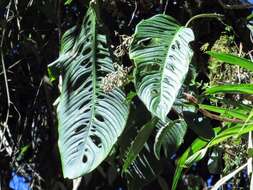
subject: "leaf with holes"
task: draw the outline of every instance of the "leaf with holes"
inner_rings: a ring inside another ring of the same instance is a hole
[[[99,28],[96,21],[97,20],[95,12],[92,8],[89,8],[82,24],[80,32],[77,35],[77,30],[73,28],[66,32],[62,40],[62,44],[60,56],[55,62],[50,65],[50,70],[55,67],[60,68],[63,82],[59,104],[57,108],[58,121],[59,125],[59,139],[58,143],[60,151],[64,176],[73,179],[90,172],[96,168],[106,157],[122,132],[126,123],[128,112],[128,107],[125,95],[121,89],[117,88],[108,93],[104,93],[101,88],[102,78],[109,73],[114,72],[113,64],[109,52],[105,35],[100,34]]]
[[[144,103],[150,112],[160,118],[164,122],[166,122],[166,117],[170,110],[180,89],[188,70],[193,53],[189,46],[189,43],[194,40],[194,35],[191,29],[180,26],[174,18],[166,15],[159,14],[149,19],[140,22],[136,28],[133,41],[130,47],[130,57],[134,62],[135,66],[134,75],[137,94]]]

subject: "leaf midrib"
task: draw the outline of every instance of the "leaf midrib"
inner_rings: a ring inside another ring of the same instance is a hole
[[[92,64],[91,68],[92,67],[91,75],[92,79],[92,90],[91,109],[91,117],[87,126],[88,132],[87,130],[87,134],[84,138],[84,147],[87,143],[87,140],[89,136],[91,128],[95,115],[95,106],[97,101],[96,88],[97,77],[96,72],[96,49],[97,41],[96,20],[96,15],[93,9],[92,11],[91,9],[92,13],[92,20],[91,24],[92,36],[92,50],[91,48],[92,54],[92,58],[91,60]],[[83,147],[83,155],[85,149]]]
[[[170,49],[171,49],[173,44],[174,44],[175,39],[177,38],[179,33],[184,27],[181,27],[179,25],[175,33],[175,34],[172,39],[170,45],[168,47],[166,55],[163,61],[164,65],[163,63],[163,68],[161,74],[161,78],[159,86],[160,86],[160,92],[161,92],[159,97],[158,97],[159,99],[159,103],[161,100],[161,98],[163,93],[162,82],[164,79],[164,71],[167,64],[165,63],[170,53]]]

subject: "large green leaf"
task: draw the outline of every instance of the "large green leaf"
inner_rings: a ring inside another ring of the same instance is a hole
[[[166,122],[166,117],[170,110],[187,73],[193,53],[189,46],[189,42],[194,41],[194,34],[190,28],[181,27],[173,17],[159,14],[149,19],[141,21],[136,28],[133,41],[130,47],[130,58],[134,60],[135,68],[134,73],[136,90],[138,95],[150,112],[160,118],[164,122]]]
[[[128,116],[128,107],[125,95],[121,90],[117,88],[108,93],[104,93],[101,88],[102,78],[107,74],[114,71],[113,65],[110,56],[107,45],[106,37],[101,35],[97,24],[95,11],[90,7],[85,17],[79,34],[75,35],[76,31],[75,28],[70,29],[63,37],[60,57],[50,67],[56,66],[61,69],[61,74],[63,81],[59,105],[58,104],[57,111],[59,126],[59,141],[58,141],[61,157],[64,177],[75,178],[87,173],[94,169],[106,158],[112,147],[123,130]]]

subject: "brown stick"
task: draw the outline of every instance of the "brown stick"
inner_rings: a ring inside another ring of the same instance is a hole
[[[199,111],[205,116],[212,119],[224,122],[240,123],[244,123],[245,122],[241,120],[236,118],[227,118],[219,116],[210,112],[206,110],[202,109],[199,108]],[[198,102],[196,98],[190,94],[186,93],[183,94],[185,95],[187,100],[190,102],[194,103],[194,104],[198,105]]]
[[[215,114],[213,114],[208,111],[203,109],[199,109],[199,110],[203,115],[212,119],[224,122],[240,123],[245,123],[241,120],[236,118],[229,118],[221,117]]]

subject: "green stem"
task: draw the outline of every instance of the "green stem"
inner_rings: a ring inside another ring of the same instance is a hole
[[[223,15],[215,13],[203,13],[205,14],[200,14],[196,15],[189,19],[187,23],[186,22],[185,27],[188,27],[192,21],[193,21],[200,18],[214,18],[219,20],[224,17],[223,16]]]
[[[102,24],[100,13],[100,0],[91,0],[90,3],[90,7],[92,7],[95,12],[96,18],[96,23],[98,24]]]

